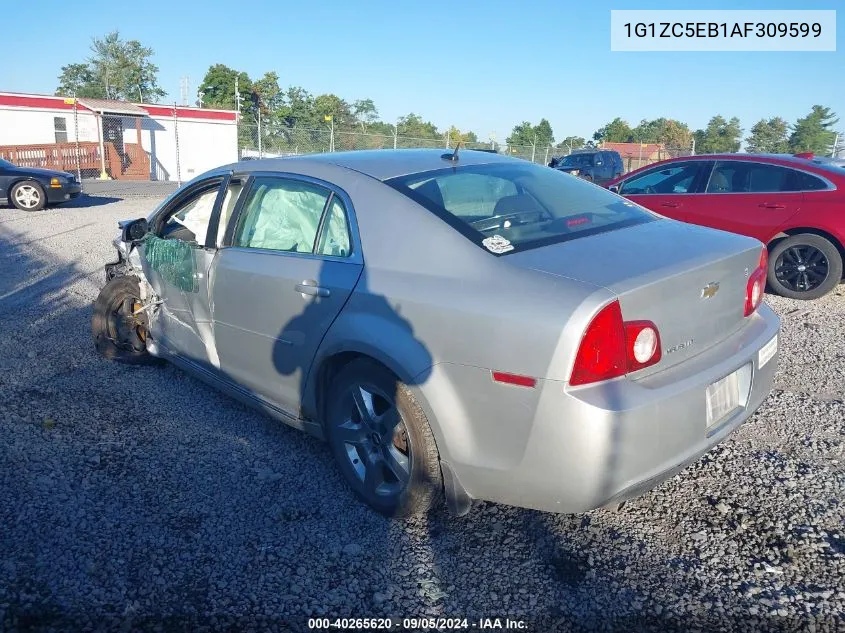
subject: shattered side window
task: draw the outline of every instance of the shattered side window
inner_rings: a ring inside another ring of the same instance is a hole
[[[144,257],[151,268],[159,274],[163,281],[185,292],[198,292],[198,285],[194,252],[197,248],[190,243],[177,239],[163,239],[152,234],[148,234],[143,241]]]
[[[163,224],[157,235],[151,233],[147,235],[143,242],[144,256],[151,269],[158,273],[164,282],[186,292],[198,292],[195,252],[198,248],[204,246],[213,209],[219,189],[219,180],[211,186],[199,192],[177,207]]]

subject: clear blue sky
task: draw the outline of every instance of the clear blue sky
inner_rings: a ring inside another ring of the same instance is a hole
[[[172,101],[180,98],[180,76],[189,75],[193,97],[208,66],[220,62],[257,77],[269,69],[278,72],[282,86],[300,85],[314,94],[332,92],[348,100],[372,97],[385,121],[414,111],[443,129],[450,125],[476,132],[483,141],[493,132],[501,142],[518,121],[548,118],[558,139],[574,134],[589,138],[597,128],[618,115],[632,123],[661,116],[676,118],[698,129],[714,114],[740,117],[745,133],[760,118],[779,115],[791,122],[817,104],[830,106],[843,118],[838,129],[845,129],[845,10],[838,13],[837,52],[789,53],[658,53],[610,52],[610,9],[834,9],[843,4],[836,0],[783,0],[712,2],[641,1],[486,0],[403,2],[378,0],[305,2],[251,0],[247,2],[191,2],[148,0],[123,5],[89,0],[71,5],[57,0],[7,3],[3,12],[3,24],[38,26],[4,29],[4,62],[0,67],[0,91],[53,93],[61,65],[87,58],[91,38],[118,29],[125,40],[135,38],[154,49],[160,82]]]

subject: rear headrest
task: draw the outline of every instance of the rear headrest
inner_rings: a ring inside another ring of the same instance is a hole
[[[496,204],[494,210],[494,215],[502,215],[519,212],[523,212],[542,211],[542,209],[536,201],[532,197],[525,195],[514,195],[501,198]]]

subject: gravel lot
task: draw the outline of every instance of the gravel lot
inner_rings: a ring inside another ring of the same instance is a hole
[[[409,523],[391,523],[361,506],[346,489],[323,444],[243,407],[175,369],[119,366],[95,356],[90,337],[90,308],[103,281],[102,264],[111,258],[116,220],[147,214],[156,199],[80,198],[70,206],[31,214],[0,208],[0,522],[0,630],[305,630],[308,616],[505,617],[524,620],[529,631],[606,630],[845,630],[845,454],[845,287],[815,304],[766,298],[784,319],[776,390],[761,410],[727,441],[685,472],[616,512],[602,511],[576,516],[552,515],[484,503],[460,520],[443,514]]]

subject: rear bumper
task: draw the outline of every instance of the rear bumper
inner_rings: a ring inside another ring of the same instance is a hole
[[[488,459],[479,451],[456,451],[477,457],[474,464],[459,460],[447,438],[451,466],[459,482],[471,497],[552,512],[582,512],[640,495],[693,462],[728,435],[757,410],[771,391],[777,364],[777,354],[760,367],[759,351],[778,334],[780,320],[765,303],[741,331],[705,352],[677,366],[639,380],[623,378],[596,385],[574,388],[557,381],[544,381],[526,437],[510,443],[496,459]],[[742,367],[747,379],[740,408],[707,428],[705,391],[708,386]],[[488,423],[504,430],[499,435],[505,437],[516,420],[499,419]]]

